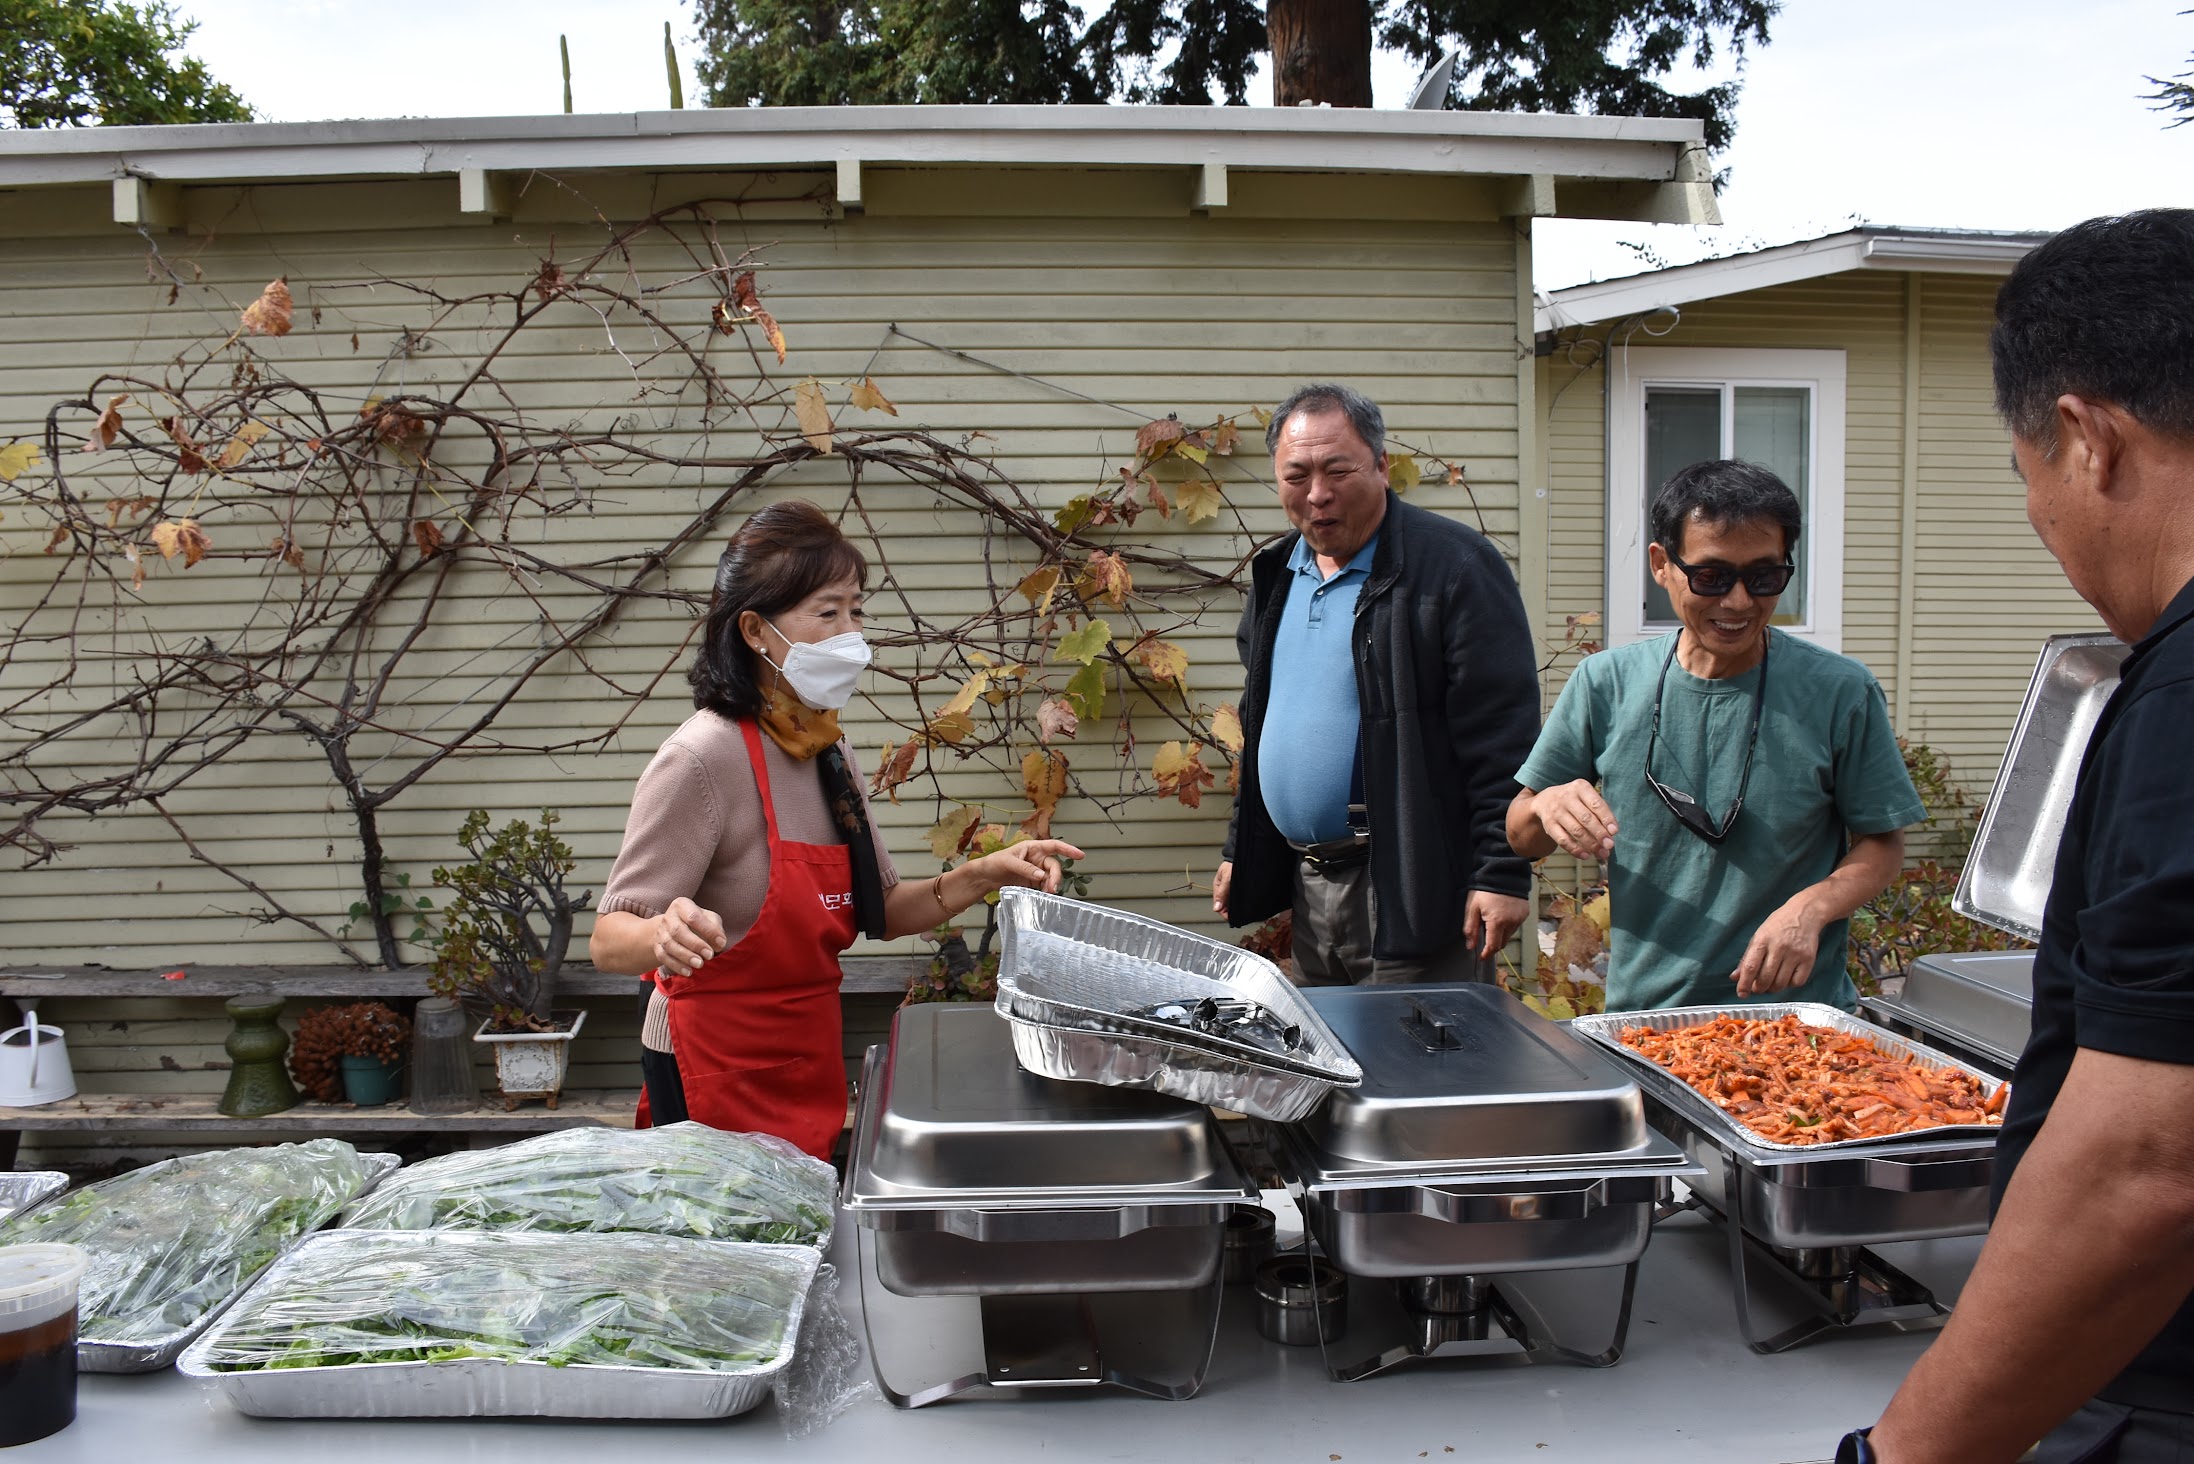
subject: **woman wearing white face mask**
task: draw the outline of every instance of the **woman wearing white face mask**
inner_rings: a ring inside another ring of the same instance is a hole
[[[650,982],[643,1033],[641,1125],[691,1119],[722,1129],[774,1133],[828,1159],[846,1114],[838,956],[860,934],[889,939],[926,930],[1009,884],[1056,890],[1061,860],[1082,854],[1060,840],[1028,841],[927,880],[903,883],[869,821],[862,784],[836,724],[871,657],[860,630],[866,565],[857,548],[814,506],[793,501],[764,508],[742,524],[721,557],[703,639],[690,675],[697,711],[665,743],[638,782],[624,842],[600,906],[589,950],[597,968],[641,976]]]

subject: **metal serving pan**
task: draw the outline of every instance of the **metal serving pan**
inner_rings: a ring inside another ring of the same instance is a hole
[[[1022,1064],[1047,1077],[1118,1087],[1147,1087],[1195,1102],[1286,1123],[1304,1116],[1332,1090],[1361,1083],[1363,1071],[1274,964],[1251,952],[1143,917],[1025,889],[1008,889],[1000,898],[1002,937],[996,1008],[1012,1024],[1015,1055]],[[1304,1045],[1286,1055],[1128,1014],[1156,1003],[1209,997],[1256,1002],[1300,1029]]]
[[[1052,1081],[1016,1063],[1005,1023],[987,1008],[926,1003],[897,1014],[890,1046],[871,1047],[865,1062],[843,1203],[861,1228],[874,1233],[879,1279],[896,1294],[914,1296],[1168,1290],[1201,1286],[1216,1276],[1230,1207],[1256,1198],[1257,1189],[1223,1142],[1207,1109],[1147,1091]]]
[[[1930,1068],[1948,1068],[1968,1074],[1992,1097],[2005,1080],[1831,1006],[1817,1003],[1758,1003],[1580,1016],[1570,1026],[1650,1077],[1639,1080],[1671,1106],[1688,1110],[1723,1137],[1744,1148],[1764,1153],[1811,1156],[1856,1150],[1870,1151],[1927,1139],[1980,1135],[1992,1142],[2000,1127],[1982,1124],[1943,1125],[1915,1132],[1797,1145],[1768,1140],[1750,1130],[1675,1075],[1619,1040],[1622,1030],[1638,1027],[1667,1031],[1726,1016],[1771,1021],[1794,1015],[1804,1024],[1867,1038],[1884,1052]]]
[[[634,1419],[717,1419],[743,1413],[760,1403],[794,1354],[805,1301],[821,1255],[806,1246],[761,1246],[694,1240],[693,1245],[739,1246],[783,1254],[805,1267],[807,1280],[793,1294],[777,1356],[750,1368],[723,1372],[635,1366],[567,1365],[482,1358],[225,1371],[212,1365],[229,1318],[189,1346],[178,1363],[179,1373],[209,1383],[243,1413],[259,1417],[341,1419],[511,1416]],[[406,1232],[426,1245],[458,1246],[507,1237],[494,1232]],[[261,1276],[249,1295],[275,1294],[300,1258],[295,1249]],[[312,1238],[320,1246],[386,1241],[391,1232],[333,1231]],[[633,1235],[642,1242],[664,1238]],[[566,1238],[526,1236],[530,1240]]]
[[[58,1171],[14,1171],[0,1174],[0,1221],[64,1191],[68,1185],[68,1175]]]
[[[255,1277],[246,1275],[228,1297],[206,1311],[188,1327],[139,1342],[117,1343],[80,1338],[77,1345],[77,1361],[80,1372],[131,1374],[161,1371],[174,1364],[182,1353],[252,1286]],[[359,1156],[367,1171],[365,1183],[358,1193],[364,1194],[401,1165],[401,1158],[395,1154],[363,1153]],[[269,1266],[310,1238],[310,1232],[295,1238]],[[264,1275],[267,1267],[254,1275]]]
[[[1668,1196],[1671,1179],[1698,1172],[1675,1146],[1647,1129],[1640,1087],[1602,1053],[1491,985],[1317,988],[1304,995],[1366,1069],[1362,1086],[1338,1093],[1307,1121],[1280,1130],[1283,1166],[1303,1184],[1306,1224],[1330,1260],[1353,1275],[1485,1274],[1627,1265],[1643,1252],[1656,1203]]]
[[[2108,634],[2050,636],[2044,645],[1952,902],[1956,912],[2030,941],[2038,941],[2054,869],[2055,855],[2088,742],[2102,710],[2117,687],[2128,646]]]
[[[1969,1055],[1989,1067],[2007,1074],[2016,1064],[2028,1038],[2032,1017],[2032,951],[1938,954],[1919,957],[1908,970],[1901,995],[1862,997],[1864,1009],[1946,1045],[1954,1054]]]

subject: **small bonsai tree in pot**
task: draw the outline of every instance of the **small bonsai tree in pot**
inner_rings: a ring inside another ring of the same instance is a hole
[[[554,1108],[568,1064],[569,1047],[584,1021],[584,1011],[552,1011],[556,979],[568,951],[576,915],[590,904],[591,892],[570,893],[565,883],[577,865],[571,848],[553,833],[560,816],[544,809],[537,827],[520,818],[491,833],[489,813],[474,809],[462,824],[458,840],[472,857],[468,863],[435,869],[434,880],[455,894],[444,910],[429,986],[436,994],[456,998],[484,1019],[475,1039],[495,1047],[499,1082],[509,1108],[521,1097],[542,1097]]]
[[[393,1099],[401,1089],[400,1075],[410,1039],[410,1021],[383,1002],[368,1001],[306,1010],[301,1017],[289,1054],[290,1068],[299,1086],[322,1103],[347,1101],[362,1107],[382,1106]]]

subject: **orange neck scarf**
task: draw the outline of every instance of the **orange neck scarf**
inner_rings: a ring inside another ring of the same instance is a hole
[[[802,761],[812,760],[825,749],[836,745],[841,739],[837,711],[817,711],[801,702],[774,676],[764,693],[764,703],[758,718],[761,729],[785,754]]]

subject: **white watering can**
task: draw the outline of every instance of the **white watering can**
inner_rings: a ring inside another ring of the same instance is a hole
[[[27,1107],[51,1103],[74,1095],[77,1090],[60,1027],[38,1023],[34,1010],[27,1012],[23,1025],[0,1034],[0,1107]]]

